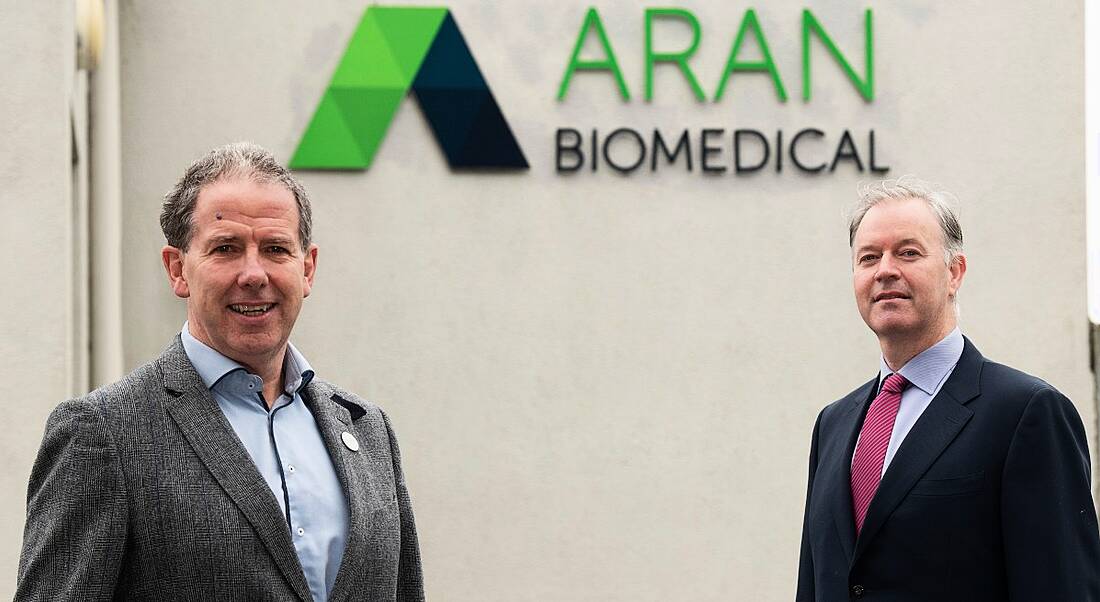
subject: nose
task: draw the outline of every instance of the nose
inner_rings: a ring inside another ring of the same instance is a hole
[[[880,259],[876,265],[875,281],[880,281],[900,278],[900,274],[896,260],[889,254],[884,254]]]
[[[265,287],[268,281],[268,276],[260,258],[259,251],[254,248],[250,248],[243,256],[238,276],[237,285],[243,288],[260,288]]]

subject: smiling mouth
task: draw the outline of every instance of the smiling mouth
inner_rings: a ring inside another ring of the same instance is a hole
[[[233,304],[229,306],[229,309],[235,312],[246,316],[253,317],[263,315],[270,311],[274,306],[276,304],[270,303],[266,304]]]
[[[908,299],[909,297],[900,293],[894,293],[881,293],[875,296],[874,301],[876,302],[894,300],[899,300]]]

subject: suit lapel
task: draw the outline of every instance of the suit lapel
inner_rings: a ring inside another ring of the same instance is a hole
[[[866,548],[901,501],[964,427],[974,413],[964,405],[980,394],[979,382],[981,367],[984,359],[968,339],[964,339],[963,354],[948,380],[921,415],[900,446],[882,479],[868,510],[863,529],[857,542],[853,563]]]
[[[356,431],[349,407],[359,415],[365,410],[360,406],[339,396],[330,385],[313,380],[306,388],[304,397],[314,416],[339,479],[349,508],[349,522],[344,554],[329,599],[340,600],[349,598],[351,585],[355,578],[372,569],[365,564],[370,516],[383,503],[379,498],[370,467],[367,448],[352,452],[343,442],[342,436],[345,431],[357,437],[360,443],[365,443]]]
[[[853,559],[855,544],[855,530],[850,482],[851,460],[863,417],[877,389],[877,376],[852,393],[842,407],[844,415],[840,417],[841,431],[838,437],[832,438],[832,448],[828,450],[828,455],[832,460],[832,465],[819,467],[818,471],[825,470],[825,474],[838,476],[827,481],[828,488],[825,494],[830,506],[840,541],[849,560]]]
[[[302,600],[312,602],[312,596],[301,567],[283,514],[270,490],[214,399],[187,358],[178,337],[159,359],[165,386],[169,393],[168,412],[198,456],[220,485],[245,516],[267,548],[286,580]]]

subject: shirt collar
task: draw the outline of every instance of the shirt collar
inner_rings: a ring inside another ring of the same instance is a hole
[[[198,340],[189,331],[188,322],[185,322],[181,331],[181,339],[185,353],[206,387],[211,389],[225,376],[237,370],[248,371],[245,367]],[[299,392],[313,379],[314,372],[307,360],[289,341],[284,359],[283,373],[284,377],[284,390],[289,396]]]
[[[956,327],[942,340],[915,356],[897,371],[901,375],[914,386],[931,395],[957,363],[962,354],[964,342],[960,329]],[[883,356],[880,360],[880,386],[886,377],[893,373]]]
[[[288,395],[292,395],[301,391],[312,379],[314,375],[314,371],[306,359],[296,348],[293,344],[288,342],[287,351],[284,360],[284,390]]]

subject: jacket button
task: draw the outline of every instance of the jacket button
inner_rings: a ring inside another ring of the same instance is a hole
[[[866,589],[861,585],[857,585],[851,586],[851,591],[853,598],[860,599],[863,595]]]

